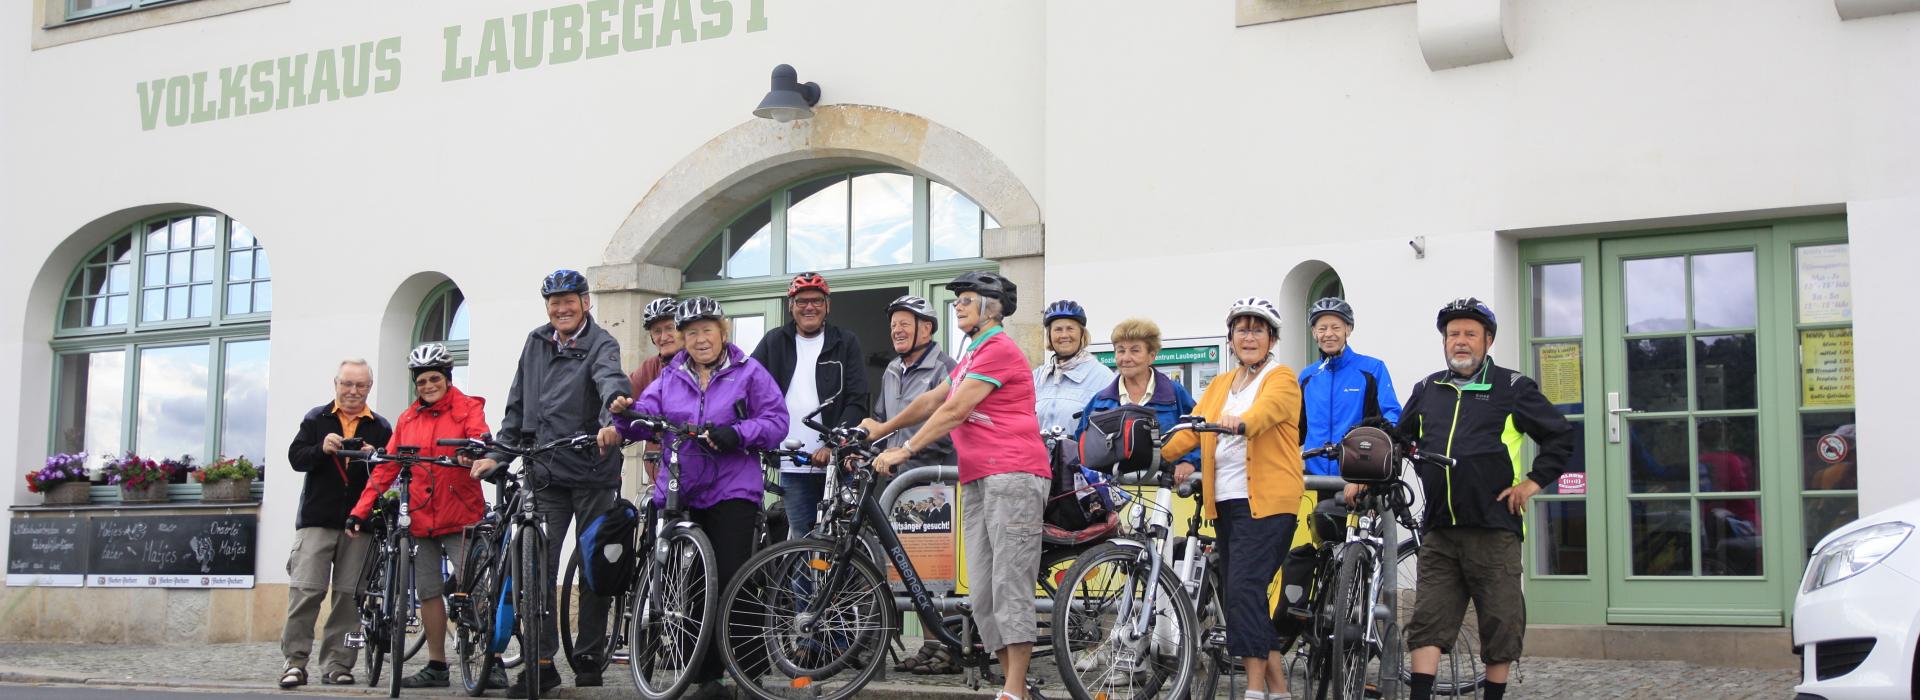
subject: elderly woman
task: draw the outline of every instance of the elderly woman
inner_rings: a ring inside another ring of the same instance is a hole
[[[1243,658],[1248,678],[1247,699],[1288,698],[1284,668],[1268,606],[1267,588],[1279,569],[1293,536],[1304,481],[1299,438],[1301,395],[1295,373],[1271,356],[1282,324],[1276,308],[1266,299],[1251,297],[1231,303],[1227,317],[1231,349],[1240,366],[1213,380],[1199,402],[1195,413],[1236,433],[1232,435],[1185,432],[1173,436],[1161,451],[1164,459],[1177,462],[1198,445],[1202,463],[1204,512],[1215,524],[1226,588],[1223,596],[1229,653]],[[1176,471],[1176,479],[1185,479],[1193,469],[1184,463]]]
[[[1043,322],[1052,355],[1033,371],[1038,421],[1043,430],[1055,426],[1070,428],[1076,424],[1076,416],[1093,396],[1112,381],[1114,373],[1098,361],[1088,351],[1087,313],[1077,301],[1059,299],[1043,309]]]
[[[680,302],[674,319],[682,338],[683,351],[672,359],[632,407],[634,412],[668,419],[681,424],[707,426],[700,440],[677,443],[681,467],[680,488],[691,518],[713,545],[718,581],[729,582],[752,553],[754,524],[763,500],[764,477],[760,461],[749,450],[775,449],[787,434],[788,419],[784,400],[771,374],[729,341],[730,329],[720,305],[708,297],[694,297]],[[700,698],[727,696],[720,680],[725,671],[723,655],[712,650],[690,680],[699,686],[689,697]],[[621,416],[613,420],[622,437],[631,440],[658,440],[651,430]],[[652,498],[656,507],[664,505],[667,479],[655,478]]]
[[[1118,375],[1114,381],[1096,394],[1083,410],[1075,435],[1085,432],[1093,414],[1125,405],[1140,405],[1152,409],[1162,430],[1174,425],[1181,416],[1189,415],[1197,405],[1183,384],[1152,368],[1154,359],[1161,348],[1160,328],[1154,322],[1144,319],[1128,319],[1115,326],[1110,335]],[[1197,449],[1181,457],[1176,468],[1184,467],[1190,473],[1201,458]]]
[[[1042,513],[1050,482],[1049,457],[1040,440],[1033,381],[1021,351],[1000,325],[1017,308],[1016,285],[994,273],[968,272],[946,286],[959,295],[954,302],[959,326],[970,339],[948,379],[884,422],[863,421],[874,441],[911,424],[921,426],[903,446],[884,451],[872,463],[883,475],[950,433],[958,453],[962,524],[974,620],[985,648],[997,656],[1006,680],[995,700],[1023,700],[1028,666],[1036,636],[1033,591],[1040,564]]]

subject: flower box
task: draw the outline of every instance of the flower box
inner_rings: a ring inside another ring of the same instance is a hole
[[[121,484],[122,502],[129,503],[149,503],[166,502],[168,498],[167,484],[163,481],[155,481],[139,485]]]
[[[243,502],[252,500],[251,487],[251,481],[235,479],[225,479],[221,480],[204,482],[202,488],[202,502]]]
[[[44,494],[44,505],[83,505],[91,502],[91,483],[87,481],[72,481],[52,485]]]

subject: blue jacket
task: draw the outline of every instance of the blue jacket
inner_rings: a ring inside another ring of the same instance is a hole
[[[1303,404],[1301,434],[1303,447],[1312,448],[1340,440],[1348,430],[1370,416],[1380,416],[1396,424],[1400,421],[1401,409],[1386,366],[1378,359],[1357,353],[1350,345],[1341,355],[1322,359],[1306,368],[1300,375]],[[1305,461],[1306,474],[1339,475],[1338,463],[1324,456]]]
[[[1155,411],[1157,421],[1162,433],[1178,422],[1179,417],[1191,415],[1197,403],[1183,385],[1154,369],[1154,392],[1145,405]],[[1097,393],[1085,407],[1074,434],[1076,438],[1089,427],[1089,416],[1096,412],[1115,408],[1121,405],[1120,396],[1120,383],[1122,379],[1116,374],[1113,382]],[[1182,457],[1180,461],[1188,462],[1197,469],[1200,465],[1200,455],[1197,447],[1193,451]]]
[[[1056,426],[1068,428],[1077,424],[1073,414],[1082,410],[1097,392],[1112,382],[1116,376],[1113,370],[1090,358],[1067,373],[1052,373],[1053,358],[1050,354],[1033,372],[1036,398],[1036,412],[1040,428],[1044,431]]]

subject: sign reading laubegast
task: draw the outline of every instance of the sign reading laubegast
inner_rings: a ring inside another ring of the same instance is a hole
[[[763,0],[592,0],[482,21],[476,30],[460,24],[443,28],[444,58],[439,79],[447,82],[726,37],[740,24],[749,33],[767,29]],[[338,47],[136,83],[141,130],[201,123],[393,91],[402,84],[401,37],[395,36]]]

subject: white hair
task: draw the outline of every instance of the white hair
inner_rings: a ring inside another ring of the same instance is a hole
[[[983,317],[996,322],[1004,322],[1005,316],[1003,309],[1003,305],[1000,299],[992,297],[980,296],[981,304],[980,310]]]
[[[341,377],[344,369],[349,366],[358,366],[366,369],[371,379],[373,371],[368,361],[362,358],[355,357],[341,360],[336,371],[336,379]]]

